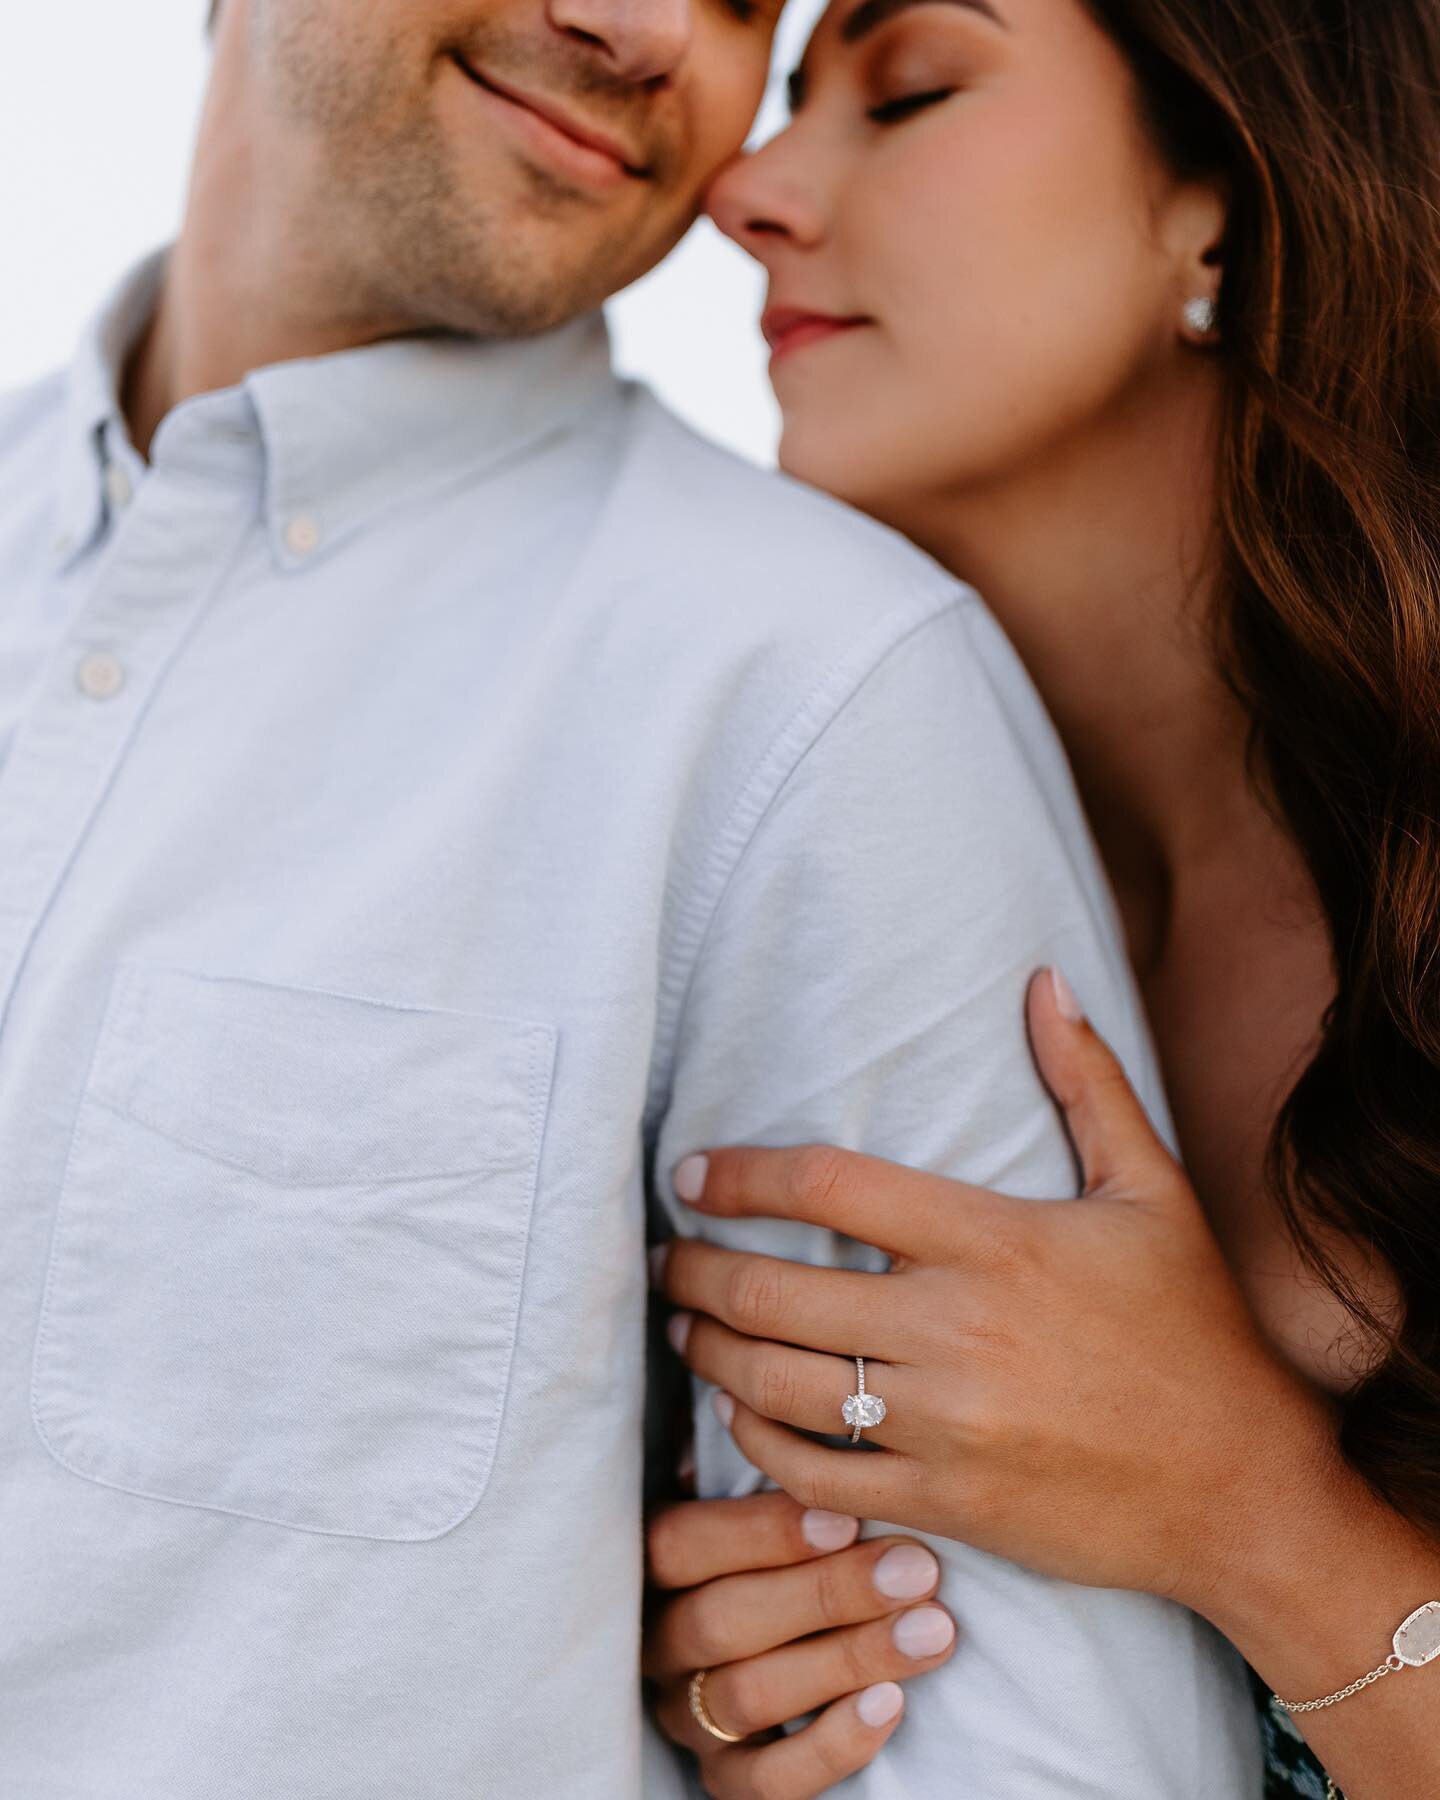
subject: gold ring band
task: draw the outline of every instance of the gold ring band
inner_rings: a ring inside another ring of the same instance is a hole
[[[694,1671],[689,1678],[688,1697],[690,1711],[697,1722],[707,1733],[724,1742],[733,1743],[742,1741],[746,1734],[732,1733],[719,1726],[710,1715],[704,1701],[703,1693],[704,1683],[709,1671],[702,1668]]]

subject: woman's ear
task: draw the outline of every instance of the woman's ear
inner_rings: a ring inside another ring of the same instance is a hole
[[[1220,301],[1224,270],[1224,243],[1228,222],[1228,196],[1221,185],[1211,181],[1192,181],[1176,186],[1167,209],[1166,240],[1175,268],[1176,326],[1182,338],[1193,344],[1210,347],[1219,341]]]

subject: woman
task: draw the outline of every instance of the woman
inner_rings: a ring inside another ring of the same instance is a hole
[[[1067,1208],[1011,1200],[838,1152],[713,1149],[680,1165],[675,1191],[703,1211],[792,1217],[877,1243],[893,1260],[884,1276],[769,1264],[686,1237],[663,1269],[673,1337],[748,1457],[796,1499],[681,1505],[657,1521],[652,1552],[661,1584],[686,1590],[659,1611],[648,1654],[667,1730],[701,1754],[712,1794],[813,1795],[868,1760],[899,1720],[895,1645],[856,1567],[822,1590],[800,1508],[875,1516],[952,1536],[1072,1581],[1160,1592],[1207,1615],[1287,1701],[1335,1700],[1291,1717],[1351,1800],[1439,1794],[1437,1615],[1421,1615],[1387,1664],[1396,1626],[1440,1593],[1440,202],[1440,11],[1392,0],[836,0],[792,84],[792,127],[718,182],[714,217],[766,266],[784,467],[900,528],[985,594],[1027,662],[1064,737],[1113,886],[1165,1069],[1186,1176],[1158,1141],[1061,975],[1036,980],[1027,1005],[1038,1063],[1067,1118],[1084,1171],[1085,1199]],[[866,1455],[823,1444],[854,1351],[890,1408]],[[1268,1708],[1278,1794],[1326,1791],[1279,1710]],[[686,1669],[710,1665],[700,1711],[742,1741],[722,1742],[687,1707]],[[768,1735],[788,1703],[822,1717],[789,1740]],[[845,1695],[881,1683],[867,1710]]]

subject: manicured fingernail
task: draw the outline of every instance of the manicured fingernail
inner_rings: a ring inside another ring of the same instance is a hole
[[[731,1426],[734,1418],[735,1404],[733,1397],[728,1393],[722,1390],[714,1394],[712,1402],[714,1410],[721,1422],[728,1430]]]
[[[1050,973],[1055,1003],[1060,1015],[1069,1022],[1078,1023],[1083,1019],[1084,1014],[1073,988],[1062,970],[1057,966],[1051,966]]]
[[[677,1166],[673,1175],[673,1184],[675,1192],[680,1199],[688,1204],[694,1204],[703,1197],[708,1170],[708,1157],[701,1153],[684,1158]]]
[[[917,1659],[939,1654],[950,1646],[954,1638],[954,1622],[944,1610],[934,1605],[912,1609],[900,1615],[892,1628],[893,1641],[902,1654]]]
[[[649,1251],[648,1258],[651,1284],[658,1288],[663,1286],[665,1272],[669,1256],[670,1247],[667,1243],[657,1245]]]
[[[683,1356],[694,1320],[694,1314],[687,1312],[676,1312],[666,1323],[666,1335],[671,1345],[678,1354]]]
[[[828,1552],[845,1548],[855,1541],[861,1525],[858,1518],[820,1509],[809,1509],[804,1513],[801,1524],[802,1534],[808,1544],[815,1549]]]
[[[871,1727],[883,1726],[895,1718],[904,1706],[904,1692],[897,1683],[885,1682],[867,1688],[858,1695],[856,1701],[856,1710],[863,1723]]]
[[[940,1572],[938,1562],[933,1553],[919,1545],[903,1544],[892,1547],[877,1561],[873,1574],[874,1585],[881,1594],[894,1599],[915,1599],[928,1594],[935,1588]]]

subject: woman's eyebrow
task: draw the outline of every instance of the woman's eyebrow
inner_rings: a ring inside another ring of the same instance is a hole
[[[862,40],[894,16],[917,5],[944,4],[959,6],[982,16],[1003,29],[1009,29],[1008,24],[987,0],[862,0],[843,21],[839,34],[842,44],[852,45]],[[807,87],[805,59],[788,77],[787,90],[790,112],[797,112],[804,103]]]
[[[852,10],[842,24],[840,30],[840,42],[850,45],[861,40],[898,13],[918,4],[940,3],[957,5],[980,14],[995,24],[1008,29],[1006,23],[987,0],[861,0],[861,4]]]

